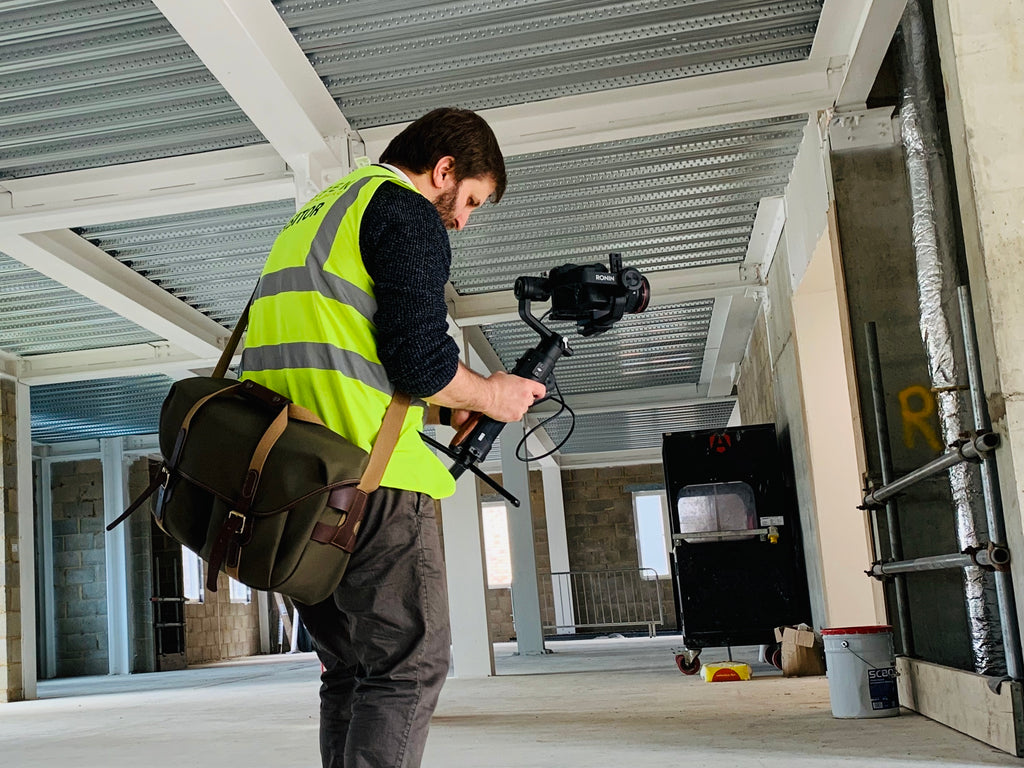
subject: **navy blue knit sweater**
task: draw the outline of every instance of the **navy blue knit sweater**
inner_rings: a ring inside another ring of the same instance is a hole
[[[399,390],[415,397],[429,396],[446,386],[456,374],[459,358],[458,346],[448,333],[445,287],[450,275],[451,254],[448,234],[434,205],[423,196],[397,184],[385,183],[375,192],[363,215],[360,233],[360,247],[365,267],[373,281],[378,308],[374,318],[377,334],[378,353],[390,380]]]

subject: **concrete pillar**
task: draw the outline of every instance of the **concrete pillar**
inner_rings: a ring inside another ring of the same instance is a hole
[[[551,574],[570,571],[561,471],[559,467],[553,465],[542,467],[543,488]],[[571,585],[566,576],[560,579],[552,576],[552,593],[554,597],[555,622],[559,627],[557,634],[575,634]]]
[[[455,678],[494,676],[494,662],[487,621],[486,594],[487,585],[480,503],[476,480],[467,474],[459,480],[455,494],[441,501],[443,534],[452,636],[452,671]],[[448,444],[455,431],[445,427],[437,427],[437,440]]]
[[[129,623],[129,604],[127,580],[128,566],[125,525],[120,525],[105,534],[106,585],[109,674],[127,674],[131,673],[130,658],[131,641]],[[128,503],[127,477],[124,465],[123,438],[117,437],[101,440],[101,452],[103,476],[103,503],[105,524],[109,524],[123,512]]]
[[[523,438],[525,433],[522,422],[508,423],[502,433],[502,477],[504,487],[522,503],[518,508],[510,506],[508,518],[511,559],[513,611],[519,654],[524,655],[539,655],[545,652],[543,639],[532,515],[527,464],[518,460],[515,455],[515,447]]]
[[[994,0],[982,4],[967,0],[935,0],[934,7],[958,194],[983,371],[993,427],[1004,440],[997,456],[1009,548],[1018,555],[1024,550],[1024,348],[1019,340],[1024,323],[1024,278],[1020,269],[1024,246],[1024,142],[1024,81],[1020,53],[1024,46],[1024,0]],[[1012,570],[1019,623],[1024,624],[1020,595],[1024,594],[1024,569],[1015,564]]]

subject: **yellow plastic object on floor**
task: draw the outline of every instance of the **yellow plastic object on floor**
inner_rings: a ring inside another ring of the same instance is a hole
[[[751,679],[751,669],[748,664],[740,662],[719,662],[702,664],[700,673],[705,682],[721,682],[741,680],[745,681]]]

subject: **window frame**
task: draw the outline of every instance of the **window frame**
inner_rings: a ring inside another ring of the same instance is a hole
[[[655,571],[658,580],[666,580],[672,578],[671,553],[671,531],[667,493],[664,489],[654,490],[632,491],[632,499],[633,517],[638,565],[639,569],[650,568]],[[638,507],[638,498],[658,497],[660,501],[663,552],[665,568],[664,572],[655,567],[645,564],[641,533],[640,514]]]

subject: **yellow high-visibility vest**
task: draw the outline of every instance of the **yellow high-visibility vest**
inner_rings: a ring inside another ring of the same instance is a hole
[[[376,310],[373,282],[362,261],[358,242],[362,217],[375,191],[384,183],[397,183],[416,192],[416,188],[387,168],[372,166],[354,171],[316,196],[291,218],[276,239],[262,273],[253,305],[241,364],[242,378],[258,382],[316,413],[327,426],[366,451],[371,449],[394,389],[379,359],[373,318]],[[456,484],[446,468],[418,436],[425,416],[425,402],[413,400],[381,485],[442,498],[453,494]]]

